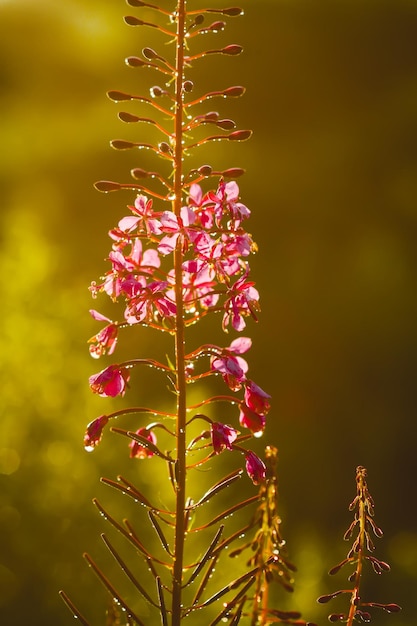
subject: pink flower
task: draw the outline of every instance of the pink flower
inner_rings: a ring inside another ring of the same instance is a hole
[[[235,229],[239,226],[242,220],[247,218],[251,215],[249,209],[238,201],[239,195],[239,187],[235,181],[230,181],[227,183],[221,182],[216,192],[209,192],[210,199],[215,203],[214,210],[218,223],[222,217],[229,218],[231,226]]]
[[[246,470],[248,475],[252,481],[254,485],[257,485],[264,481],[266,477],[266,467],[262,460],[254,453],[251,451],[247,451],[245,455],[246,461]]]
[[[136,295],[132,297],[127,306],[125,312],[125,319],[130,324],[134,324],[140,322],[152,322],[156,313],[162,318],[173,317],[176,313],[176,305],[166,293],[166,289],[168,285],[168,281],[153,281],[152,283],[140,289]]]
[[[86,432],[84,438],[84,447],[86,451],[90,452],[97,446],[100,441],[102,437],[102,432],[107,423],[109,418],[105,415],[103,415],[90,422],[87,426]]]
[[[255,311],[259,309],[259,293],[254,287],[254,282],[247,280],[248,272],[247,272],[236,281],[230,290],[231,294],[224,305],[225,311],[222,324],[223,330],[227,332],[227,326],[231,323],[233,328],[239,332],[244,329],[246,325],[244,317],[251,315],[256,321]]]
[[[108,321],[110,323],[88,341],[90,344],[89,349],[90,353],[93,358],[98,358],[106,354],[111,355],[114,351],[116,346],[117,340],[118,326],[108,318],[93,309],[89,312],[95,320],[102,321]]]
[[[241,425],[247,428],[256,436],[260,436],[265,428],[265,416],[254,411],[249,408],[245,404],[241,403],[240,408],[239,421]]]
[[[245,404],[253,411],[261,415],[265,415],[269,412],[270,406],[269,399],[272,397],[268,394],[252,381],[248,380],[245,385],[245,392],[244,396],[245,400]]]
[[[178,237],[182,234],[183,236],[183,247],[185,251],[188,247],[188,241],[191,235],[190,227],[195,221],[195,215],[189,207],[185,206],[181,208],[181,213],[179,218],[171,211],[164,211],[161,215],[161,231],[168,234],[162,238],[158,246],[158,250],[161,254],[166,255],[173,252],[177,244]]]
[[[238,431],[228,425],[217,422],[213,422],[211,428],[212,443],[215,454],[221,453],[225,449],[232,450],[232,444],[236,439],[238,435]]]
[[[103,397],[114,397],[121,394],[123,396],[130,377],[128,372],[124,369],[120,368],[116,365],[111,365],[89,378],[89,383],[93,392]]]
[[[246,379],[246,373],[248,370],[248,365],[246,361],[238,355],[247,351],[251,346],[251,339],[246,337],[240,337],[231,342],[228,348],[223,349],[222,354],[211,359],[211,369],[216,372],[219,372],[230,389],[233,391],[239,390]]]
[[[195,312],[198,302],[203,310],[212,307],[217,303],[219,296],[213,291],[216,284],[214,277],[214,272],[205,264],[198,260],[191,260],[183,262],[183,302],[187,311],[191,312]],[[170,280],[173,284],[175,281],[174,273],[170,272]],[[172,288],[168,295],[172,294],[171,298],[174,298],[174,291]]]
[[[154,452],[143,445],[137,441],[133,440],[129,443],[130,451],[130,458],[134,458],[143,459],[151,457],[154,455]],[[152,444],[156,445],[157,439],[154,433],[146,428],[141,428],[136,431],[136,434],[147,440]]]

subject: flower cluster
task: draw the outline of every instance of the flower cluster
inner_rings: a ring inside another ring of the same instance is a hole
[[[216,190],[204,193],[199,184],[190,184],[187,200],[178,215],[172,211],[154,211],[152,199],[139,194],[130,209],[130,215],[123,217],[109,234],[112,241],[112,248],[108,258],[112,268],[103,276],[101,284],[93,283],[90,288],[93,297],[105,292],[113,301],[124,300],[124,319],[119,322],[113,321],[95,310],[90,311],[93,318],[107,324],[89,340],[91,355],[96,358],[114,353],[120,328],[139,324],[174,333],[176,329],[176,277],[174,257],[176,250],[181,250],[182,309],[186,326],[195,322],[210,311],[222,311],[222,328],[227,332],[230,327],[239,332],[245,328],[247,315],[255,318],[259,307],[259,294],[249,276],[248,256],[256,250],[256,246],[241,224],[251,215],[249,209],[239,201],[239,189],[236,183],[221,180]],[[225,400],[239,407],[239,425],[259,437],[265,428],[265,419],[270,407],[270,396],[247,376],[248,364],[242,355],[251,348],[251,338],[239,336],[225,348],[217,346],[203,346],[186,357],[186,378],[189,383],[208,375],[220,375],[232,393],[242,391],[243,398],[224,396]],[[256,485],[265,478],[265,465],[255,454],[240,447],[237,429],[216,421],[211,428],[212,447],[215,454],[228,450],[237,449],[245,454],[247,473]],[[129,371],[136,363],[112,364],[90,378],[90,388],[99,395],[112,397],[124,394],[129,383]],[[103,416],[89,424],[85,438],[85,449],[92,450],[99,442],[108,418]],[[153,455],[139,443],[133,441],[131,445],[131,456],[142,459]],[[208,371],[194,376],[194,361],[203,356],[209,356]],[[156,446],[156,437],[152,433],[146,436]],[[156,364],[162,369],[167,369],[161,364]]]
[[[182,267],[183,301],[188,323],[192,323],[209,309],[223,310],[223,327],[226,331],[230,326],[240,332],[245,326],[245,317],[251,315],[256,319],[259,295],[249,277],[248,255],[257,249],[251,237],[241,225],[251,212],[238,200],[239,189],[235,182],[221,182],[216,190],[204,194],[198,183],[190,186],[187,204],[182,207],[180,217],[171,211],[154,211],[152,200],[138,194],[133,206],[128,206],[132,214],[121,219],[116,228],[109,232],[113,245],[109,257],[112,266],[99,285],[93,283],[90,288],[94,296],[105,291],[114,301],[123,296],[126,304],[124,315],[125,322],[130,325],[141,323],[171,328],[167,319],[173,322],[176,313],[174,269],[163,269],[163,258],[173,253],[178,245],[184,252],[184,261]],[[109,326],[90,340],[92,346],[90,350],[94,356],[111,352],[116,340],[118,326],[111,322]],[[94,319],[100,319],[100,313],[93,312]],[[145,250],[143,245],[145,239],[148,244]]]

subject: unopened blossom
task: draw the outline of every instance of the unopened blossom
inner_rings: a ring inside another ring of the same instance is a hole
[[[116,365],[111,365],[98,373],[90,376],[89,381],[90,386],[93,392],[104,397],[114,397],[118,395],[124,395],[130,377],[127,370]]]
[[[89,452],[93,450],[99,443],[102,437],[102,432],[107,423],[109,418],[105,415],[103,415],[90,422],[87,426],[86,432],[84,438],[84,446],[85,450]]]
[[[265,416],[256,412],[252,410],[247,406],[241,402],[240,407],[239,421],[241,425],[248,429],[256,436],[260,436],[265,428]]]
[[[108,318],[93,309],[89,312],[95,320],[110,322],[101,331],[88,340],[90,344],[89,349],[90,353],[93,358],[98,358],[106,354],[111,355],[115,349],[117,341],[118,325]]]
[[[257,485],[264,481],[266,476],[266,467],[262,460],[254,453],[252,451],[248,451],[245,453],[246,463],[246,470],[248,475],[251,479],[254,485]]]
[[[217,422],[213,422],[211,426],[211,433],[213,449],[216,454],[220,453],[225,449],[232,450],[232,443],[236,440],[238,435],[238,431],[231,427],[225,424]]]
[[[130,449],[130,458],[134,458],[143,459],[153,456],[154,452],[136,440],[132,440],[129,445]],[[154,445],[157,443],[157,439],[153,431],[146,428],[141,428],[136,431],[136,434],[142,437],[147,440]]]
[[[245,404],[253,411],[261,415],[266,415],[270,408],[270,401],[271,396],[262,389],[252,381],[248,380],[245,384],[245,395],[244,393]]]

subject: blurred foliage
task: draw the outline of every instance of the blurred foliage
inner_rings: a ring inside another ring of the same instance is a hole
[[[240,147],[218,147],[201,159],[220,166],[244,166],[249,172],[240,182],[243,201],[252,209],[252,231],[260,249],[252,269],[263,300],[260,324],[248,326],[254,341],[250,363],[252,377],[273,394],[274,403],[264,441],[279,446],[282,528],[299,571],[291,607],[301,609],[305,617],[323,623],[326,615],[314,600],[331,586],[325,571],[344,554],[343,533],[349,516],[347,505],[354,493],[354,471],[358,463],[367,466],[379,522],[387,534],[377,548],[392,564],[392,572],[376,581],[372,596],[404,605],[402,615],[374,618],[379,625],[409,626],[416,613],[417,552],[416,507],[413,491],[416,474],[416,432],[417,116],[417,2],[413,0],[244,0],[246,18],[231,21],[224,37],[246,46],[240,60],[209,60],[200,78],[210,90],[245,83],[248,92],[242,101],[224,105],[242,128],[254,128],[254,140]],[[80,558],[84,549],[97,553],[100,522],[90,502],[94,495],[112,500],[98,476],[138,472],[124,457],[125,444],[109,436],[92,456],[81,448],[85,423],[110,409],[110,401],[90,396],[86,377],[101,368],[87,356],[86,341],[98,328],[87,312],[92,305],[87,287],[103,270],[108,247],[106,232],[124,214],[131,195],[98,196],[91,184],[101,178],[125,179],[131,167],[147,165],[134,154],[112,153],[108,140],[128,135],[104,93],[111,88],[144,92],[154,78],[124,67],[122,60],[150,43],[149,32],[127,28],[122,21],[124,2],[89,0],[0,0],[1,251],[1,267],[0,524],[0,617],[6,626],[72,623],[56,592],[61,586],[87,607],[92,596],[99,603],[98,584]],[[161,380],[150,377],[139,380],[135,392],[142,403],[151,402]],[[137,339],[137,356],[154,356],[155,336],[144,330]],[[140,465],[141,481],[150,482],[153,467]],[[230,341],[211,335],[202,341]]]

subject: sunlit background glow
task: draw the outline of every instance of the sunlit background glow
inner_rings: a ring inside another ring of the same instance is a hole
[[[241,43],[246,50],[238,59],[209,58],[193,71],[193,81],[208,90],[244,84],[248,91],[242,100],[215,103],[242,128],[253,128],[255,138],[240,146],[217,144],[195,155],[197,161],[224,167],[244,166],[248,173],[239,181],[243,201],[252,211],[250,230],[260,249],[251,266],[261,297],[260,323],[247,322],[253,345],[249,358],[251,376],[274,397],[265,435],[254,444],[259,453],[268,442],[279,448],[280,508],[291,560],[298,565],[295,594],[282,605],[302,610],[304,618],[326,623],[327,607],[316,605],[316,596],[335,589],[326,573],[348,550],[341,538],[351,519],[347,507],[354,494],[355,467],[360,464],[368,467],[370,488],[376,504],[376,520],[386,533],[378,545],[379,556],[390,561],[392,572],[372,582],[373,599],[402,604],[399,616],[378,615],[378,626],[410,626],[417,615],[416,448],[417,117],[417,2],[413,0],[243,0],[245,17],[231,20],[221,41]],[[154,484],[153,460],[130,462],[125,441],[115,435],[106,438],[93,454],[86,454],[81,443],[87,422],[128,402],[150,404],[161,397],[161,379],[152,372],[134,374],[135,385],[124,400],[106,400],[90,394],[87,377],[102,368],[88,356],[87,339],[98,331],[87,310],[94,305],[109,316],[116,315],[108,302],[92,303],[87,286],[107,269],[108,231],[125,213],[131,193],[100,195],[91,187],[97,179],[128,180],[131,167],[146,167],[146,153],[111,151],[108,141],[115,138],[135,139],[135,132],[115,118],[119,108],[104,96],[109,88],[145,93],[156,79],[146,70],[128,69],[123,60],[151,43],[155,34],[123,25],[123,1],[74,0],[0,1],[0,196],[1,391],[0,398],[0,622],[8,626],[70,624],[73,620],[56,593],[64,587],[98,623],[104,623],[105,595],[80,556],[86,550],[101,556],[99,537],[104,525],[90,501],[97,495],[123,516],[130,506],[98,481],[101,475],[112,477],[124,472],[144,485]],[[120,355],[163,358],[173,347],[146,328],[121,339]],[[191,341],[230,343],[216,328],[217,319],[190,330]],[[157,477],[157,490],[163,500],[167,480]],[[134,418],[119,425],[135,428]]]

